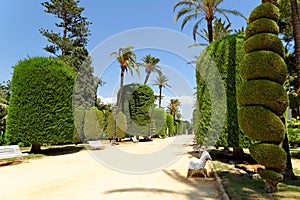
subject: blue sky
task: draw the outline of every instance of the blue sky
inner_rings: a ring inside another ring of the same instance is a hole
[[[191,27],[192,23],[187,25],[183,31],[180,30],[181,20],[175,26],[173,22],[174,16],[173,7],[178,0],[154,0],[150,1],[132,0],[103,1],[99,0],[81,0],[80,5],[86,8],[83,15],[87,17],[89,21],[93,23],[90,27],[91,34],[87,48],[91,52],[94,63],[95,71],[102,71],[97,74],[108,84],[98,90],[100,96],[107,98],[113,97],[118,85],[119,72],[116,64],[107,52],[102,53],[101,48],[105,48],[105,44],[110,44],[110,42],[115,42],[115,51],[124,46],[117,46],[120,44],[132,45],[136,42],[129,39],[127,44],[127,38],[122,38],[122,34],[129,31],[133,37],[142,39],[149,41],[163,40],[160,42],[166,45],[169,41],[155,34],[148,36],[145,34],[149,27],[157,32],[161,28],[167,31],[175,31],[171,34],[175,37],[170,41],[174,44],[178,47],[182,47],[184,52],[185,45],[192,41]],[[47,44],[47,40],[39,32],[40,28],[55,30],[54,23],[58,21],[54,16],[43,12],[44,9],[40,0],[32,0],[28,1],[20,0],[8,0],[4,1],[0,1],[1,10],[0,14],[1,26],[0,39],[1,43],[0,48],[1,57],[0,62],[0,82],[10,80],[13,71],[11,67],[17,64],[18,61],[28,57],[41,56],[51,56],[42,49]],[[166,88],[164,94],[168,97],[181,97],[183,102],[186,101],[189,106],[183,118],[190,119],[191,104],[195,82],[194,69],[192,65],[187,65],[187,58],[172,49],[163,49],[158,42],[153,46],[141,46],[136,51],[138,61],[144,56],[149,53],[161,59],[160,63],[166,75],[170,78],[169,82],[172,88]],[[223,8],[235,9],[248,16],[252,9],[260,3],[260,0],[226,0],[221,4]],[[242,18],[230,16],[232,23],[232,29],[238,29],[247,24]],[[138,82],[143,82],[145,74],[141,73],[141,77],[134,76],[133,78],[128,74],[125,79],[125,83]],[[155,77],[154,73],[149,81],[150,84]],[[185,42],[181,44],[185,37],[187,37]],[[204,22],[201,27],[206,27]],[[107,59],[107,61],[102,63],[100,62]],[[141,33],[136,30],[145,31]],[[155,93],[159,92],[154,88]]]

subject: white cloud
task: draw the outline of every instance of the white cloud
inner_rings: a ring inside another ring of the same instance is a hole
[[[101,99],[101,102],[108,104],[109,103],[115,103],[116,101],[116,97],[107,97],[99,96],[97,97]]]

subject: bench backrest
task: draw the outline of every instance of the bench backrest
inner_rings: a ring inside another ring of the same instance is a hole
[[[104,146],[102,142],[99,140],[95,141],[88,141],[88,144],[92,147],[99,147]]]
[[[18,145],[12,145],[8,146],[0,146],[0,157],[5,157],[7,155],[18,155],[22,154]]]

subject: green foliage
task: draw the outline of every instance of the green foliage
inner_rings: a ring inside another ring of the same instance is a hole
[[[279,117],[269,110],[259,106],[246,106],[248,107],[243,107],[239,110],[238,115],[238,122],[245,135],[249,136],[249,137],[259,141],[272,142],[277,142],[277,143],[281,142],[284,138],[285,131],[285,127],[283,123],[281,121]]]
[[[285,50],[283,45],[281,41],[278,37],[278,36],[271,33],[259,33],[261,34],[257,34],[249,38],[245,41],[244,48],[245,53],[250,53],[254,51],[266,50],[272,51],[279,54],[280,56],[284,56]]]
[[[14,68],[11,89],[12,90],[10,102],[9,113],[7,121],[7,139],[12,144],[16,144],[19,142],[34,144],[50,144],[67,143],[73,141],[74,125],[72,107],[72,94],[75,74],[73,70],[61,61],[50,58],[29,58],[18,63]]]
[[[277,83],[282,84],[285,82],[287,74],[287,67],[283,58],[277,54],[271,51],[254,51],[254,52],[246,54],[241,64],[243,66],[241,70],[241,75],[245,80],[260,79],[265,79],[277,82]]]
[[[114,132],[114,117],[113,113],[110,112],[108,115],[107,120],[108,121],[107,124],[107,137],[110,139],[112,139],[114,135],[113,136]]]
[[[244,54],[242,49],[244,37],[240,35],[231,35],[215,41],[209,45],[206,49],[200,56],[197,63],[197,70],[196,74],[197,82],[197,108],[199,111],[195,111],[193,120],[194,126],[198,124],[195,134],[198,134],[198,142],[210,145],[242,147],[244,144],[241,136],[241,132],[238,125],[237,116],[236,88],[243,82],[240,76],[240,64]],[[212,68],[217,68],[223,82],[218,84],[216,74],[212,72]],[[214,98],[214,102],[210,100],[212,94],[217,97],[226,97],[226,102],[224,102],[219,98]],[[223,107],[226,106],[227,108],[225,115],[225,124],[222,120],[224,117]],[[224,84],[226,94],[222,93],[221,87],[219,86]],[[212,117],[212,108],[215,110],[214,117]],[[209,77],[208,81],[205,81],[203,77]],[[208,90],[208,84],[210,84],[211,91]]]
[[[279,32],[279,28],[277,24],[274,20],[263,18],[256,20],[251,23],[247,26],[245,34],[246,38],[248,38],[256,34],[263,33],[272,33],[277,35]]]
[[[75,134],[78,135],[76,136],[74,135],[74,141],[78,141],[79,142],[77,137],[78,136],[79,137],[81,141],[84,141],[85,139],[84,132],[85,116],[86,111],[85,110],[83,107],[79,107],[75,109],[73,113],[74,119],[75,129],[76,129],[74,134]]]
[[[262,179],[276,181],[282,181],[283,179],[283,175],[280,173],[276,172],[272,170],[264,169],[259,168],[258,171],[258,172],[262,178]]]
[[[151,120],[154,122],[156,133],[154,134],[159,135],[165,135],[166,133],[165,126],[166,128],[166,122],[167,114],[165,110],[161,108],[153,108],[151,114]]]
[[[85,139],[88,140],[98,140],[102,138],[103,138],[103,113],[96,108],[97,107],[92,107],[91,109],[87,110],[85,116],[84,131]]]
[[[256,20],[263,18],[265,18],[273,20],[276,22],[278,21],[279,17],[279,8],[272,4],[260,4],[260,5],[253,9],[248,19],[248,23],[251,23]]]
[[[263,165],[267,168],[272,169],[279,173],[283,171],[286,167],[286,153],[282,148],[277,145],[264,143],[258,143],[260,144],[255,144],[253,145],[249,148],[251,156],[259,163]]]
[[[119,112],[116,117],[116,134],[117,138],[122,139],[126,137],[127,130],[127,126],[126,117],[122,112]]]
[[[130,117],[133,121],[135,123],[141,126],[145,126],[150,124],[150,112],[152,108],[154,105],[154,101],[155,99],[153,90],[147,85],[140,85],[130,96],[129,101],[129,105]]]
[[[250,81],[246,81],[239,89],[237,95],[239,105],[243,107],[253,105],[262,106],[269,109],[273,112],[278,115],[278,116],[283,114],[285,112],[288,105],[288,101],[287,94],[284,88],[279,84],[275,82],[267,80],[252,80]]]
[[[51,45],[46,45],[45,50],[57,56],[59,55],[64,56],[68,56],[72,54],[73,50],[77,47],[85,47],[88,41],[87,37],[91,34],[88,27],[91,23],[87,21],[87,17],[82,17],[81,15],[85,8],[78,6],[79,0],[63,0],[65,1],[57,0],[50,0],[50,2],[43,2],[42,4],[45,8],[45,12],[55,15],[60,21],[59,23],[55,23],[55,25],[62,33],[55,33],[51,31],[43,29],[40,29],[40,33],[47,38]]]
[[[172,115],[168,113],[166,115],[166,124],[168,129],[168,133],[169,135],[173,135],[174,131],[174,120]]]

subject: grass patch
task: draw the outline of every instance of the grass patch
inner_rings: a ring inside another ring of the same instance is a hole
[[[213,150],[211,155],[214,161],[214,169],[221,179],[223,187],[231,200],[265,200],[288,200],[299,199],[300,195],[300,179],[296,180],[286,180],[278,184],[278,192],[274,193],[266,193],[264,190],[264,181],[260,179],[252,179],[251,177],[245,176],[235,172],[233,163],[241,162],[233,159],[232,152],[225,152],[221,150]],[[296,175],[300,175],[300,170],[295,168],[294,167],[294,172]],[[250,163],[254,160],[247,160],[249,158],[246,153],[246,161]],[[298,149],[296,155],[300,155]]]

